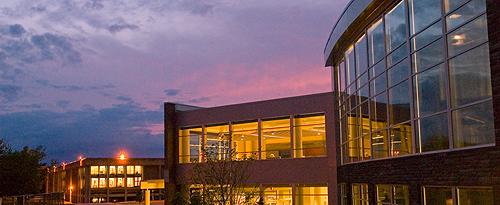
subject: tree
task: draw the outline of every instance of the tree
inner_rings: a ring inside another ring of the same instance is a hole
[[[194,164],[192,180],[199,190],[195,194],[191,196],[191,204],[214,204],[225,205],[248,204],[255,204],[258,194],[259,194],[257,186],[250,186],[246,183],[250,177],[249,167],[253,160],[251,159],[245,159],[241,161],[234,161],[236,154],[235,150],[226,149],[229,151],[223,152],[207,152],[206,150],[202,150],[202,155],[206,160],[206,162]]]
[[[25,147],[21,150],[13,150],[2,140],[0,140],[0,196],[1,196],[41,193],[42,188],[46,170],[42,168],[46,165],[42,161],[45,156],[45,149],[41,146],[34,148]]]

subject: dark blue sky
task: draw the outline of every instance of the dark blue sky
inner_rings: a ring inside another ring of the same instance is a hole
[[[41,145],[47,147],[48,159],[67,161],[75,159],[80,155],[100,157],[115,156],[122,148],[135,157],[162,157],[163,151],[162,101],[170,101],[201,106],[213,106],[327,91],[331,89],[328,69],[323,68],[323,49],[333,24],[345,5],[347,0],[258,0],[252,1],[216,0],[201,1],[195,0],[140,0],[136,1],[66,0],[7,0],[0,2],[0,137],[15,147]]]

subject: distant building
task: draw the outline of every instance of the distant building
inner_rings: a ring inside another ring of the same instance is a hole
[[[70,201],[74,203],[88,203],[111,202],[134,201],[138,199],[137,197],[141,192],[139,185],[142,180],[163,179],[164,158],[127,158],[123,156],[116,158],[85,158],[69,163],[47,169],[46,188],[46,193],[63,192],[66,201]],[[163,199],[163,190],[155,190],[152,194],[153,199]]]

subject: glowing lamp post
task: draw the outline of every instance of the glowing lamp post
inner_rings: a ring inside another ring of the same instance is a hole
[[[126,160],[127,157],[126,156],[124,152],[121,152],[119,155],[118,159],[122,161]]]
[[[69,202],[72,202],[72,194],[73,186],[70,186],[69,189]]]

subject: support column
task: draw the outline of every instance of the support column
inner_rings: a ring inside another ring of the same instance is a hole
[[[151,204],[150,195],[150,191],[151,190],[147,189],[145,191],[145,197],[144,195],[145,199],[145,205],[149,205]]]
[[[176,139],[178,136],[176,122],[176,105],[173,103],[164,103],[164,126],[165,132],[164,141],[165,177],[164,176],[165,184],[165,199],[164,201],[165,205],[169,205],[171,200],[175,197],[175,193],[179,190],[176,189],[175,170],[175,167],[178,162],[178,158],[176,152],[178,153],[178,146],[175,145],[179,143]]]

